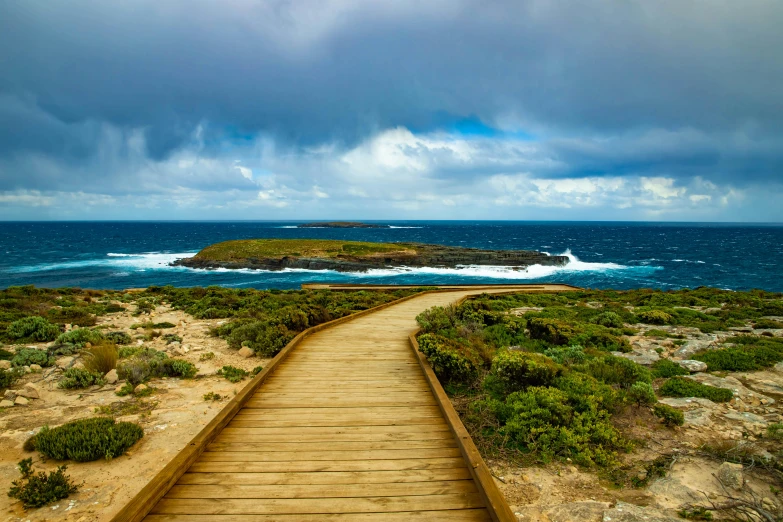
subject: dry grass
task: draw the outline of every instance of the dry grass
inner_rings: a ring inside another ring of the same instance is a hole
[[[118,353],[115,343],[105,342],[91,347],[85,351],[84,363],[87,370],[104,374],[117,367]]]

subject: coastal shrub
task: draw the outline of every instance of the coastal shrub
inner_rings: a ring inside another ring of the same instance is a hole
[[[652,373],[655,378],[666,378],[684,375],[688,375],[690,372],[675,362],[669,359],[662,358],[652,364],[651,369]]]
[[[132,341],[131,336],[125,332],[121,331],[112,331],[114,332],[109,332],[104,335],[106,340],[113,343],[117,345],[129,345]]]
[[[215,354],[212,352],[205,352],[207,353],[202,353],[199,357],[199,361],[206,361],[211,360],[215,358]]]
[[[12,368],[7,370],[3,369],[0,369],[0,390],[3,390],[11,386],[23,375],[22,371],[16,368]]]
[[[66,345],[66,344],[73,345],[79,348],[84,347],[88,342],[94,344],[99,342],[104,339],[103,335],[100,331],[86,328],[78,328],[62,334],[57,338],[57,344]]]
[[[438,333],[442,335],[455,327],[457,322],[456,309],[452,304],[446,307],[436,306],[432,308],[428,309],[421,313],[415,318],[421,328],[423,333]]]
[[[555,380],[554,387],[568,394],[569,401],[576,411],[581,412],[589,410],[605,410],[611,414],[622,406],[622,393],[611,386],[603,383],[588,375],[577,371],[567,371]]]
[[[167,354],[148,348],[139,351],[131,357],[122,361],[117,368],[119,378],[128,381],[135,386],[155,377],[171,377],[194,378],[198,371],[197,367],[188,361],[168,358]]]
[[[58,460],[73,460],[79,462],[93,461],[103,458],[108,460],[124,454],[126,450],[143,437],[143,429],[137,424],[129,422],[117,422],[109,417],[96,417],[73,421],[52,429],[45,426],[36,436],[36,449],[45,456]]]
[[[783,329],[783,323],[779,321],[763,318],[752,321],[755,329]]]
[[[506,350],[497,353],[492,362],[490,373],[490,386],[495,391],[504,395],[532,386],[550,386],[556,378],[562,374],[564,368],[543,354],[529,353]]]
[[[37,508],[68,497],[69,495],[78,491],[79,485],[73,483],[69,476],[65,474],[68,466],[59,466],[56,470],[49,473],[41,472],[34,474],[32,466],[32,457],[18,462],[18,468],[23,478],[13,481],[8,493],[9,497],[20,500],[25,508]]]
[[[6,360],[10,361],[13,357],[14,353],[9,351],[2,348],[0,348],[0,360]]]
[[[54,364],[54,358],[50,356],[46,350],[40,350],[33,348],[19,348],[11,360],[12,366],[19,367],[28,366],[32,364],[37,364],[43,367],[48,367]]]
[[[136,316],[143,314],[148,314],[155,310],[156,306],[155,298],[145,298],[147,297],[136,300],[136,309],[133,315]]]
[[[705,385],[688,378],[678,377],[671,377],[660,387],[659,391],[663,396],[676,397],[696,397],[705,398],[715,402],[727,402],[731,400],[733,396],[733,392],[728,389]]]
[[[637,382],[651,383],[652,379],[650,371],[642,366],[628,359],[611,355],[607,355],[602,357],[592,359],[581,365],[573,366],[576,370],[581,371],[589,375],[606,384],[616,385],[622,388],[628,388]]]
[[[662,325],[671,323],[673,319],[672,315],[660,310],[649,310],[645,311],[642,311],[637,314],[638,321],[645,324]]]
[[[533,318],[528,321],[528,327],[531,338],[542,340],[555,345],[567,345],[576,332],[572,325],[560,320],[541,318]]]
[[[587,359],[584,349],[578,345],[574,345],[570,346],[557,346],[548,348],[542,353],[559,364],[569,366],[573,364],[579,364],[585,362]]]
[[[621,328],[624,326],[624,322],[621,316],[615,312],[607,311],[609,312],[604,312],[592,318],[591,321],[592,323],[607,327],[616,328]]]
[[[102,385],[107,384],[102,373],[80,368],[69,368],[64,372],[62,380],[58,383],[58,387],[65,389],[75,389],[86,388],[93,385]]]
[[[473,381],[477,377],[480,366],[479,358],[473,354],[465,347],[449,339],[433,334],[423,334],[418,337],[419,350],[426,356],[429,363],[440,380],[446,382],[467,383]]]
[[[684,416],[683,412],[666,404],[658,403],[653,408],[653,414],[662,420],[666,425],[671,427],[676,426],[682,426],[684,423]]]
[[[770,423],[767,428],[767,437],[774,440],[783,441],[783,423]]]
[[[248,372],[244,370],[230,365],[226,365],[217,371],[217,375],[220,375],[227,379],[230,382],[235,383],[239,382],[248,376]]]
[[[140,323],[131,324],[130,329],[134,330],[139,329],[163,329],[176,328],[176,325],[170,322],[163,322],[155,323],[151,321]]]
[[[45,318],[38,316],[30,316],[13,322],[6,328],[6,335],[10,338],[16,340],[28,339],[33,341],[46,342],[54,340],[60,334],[60,330],[58,326],[49,322]]]
[[[162,339],[167,342],[166,343],[167,345],[172,343],[177,342],[181,343],[183,339],[182,338],[181,336],[174,334],[163,334]]]
[[[500,433],[508,440],[507,444],[537,455],[545,463],[554,459],[570,459],[577,464],[605,466],[616,463],[616,450],[627,448],[627,443],[611,423],[609,412],[592,407],[578,412],[572,405],[568,394],[556,388],[535,386],[522,391],[512,393],[503,401],[492,399],[481,406],[488,406],[501,424]]]
[[[635,382],[629,389],[627,393],[630,401],[635,403],[639,406],[656,404],[657,400],[656,395],[652,385],[646,382]]]
[[[86,369],[103,375],[116,368],[118,357],[118,351],[116,347],[113,343],[101,342],[84,351],[84,364]]]
[[[97,321],[91,311],[98,311],[87,307],[81,306],[70,306],[59,308],[53,308],[48,311],[48,315],[51,320],[58,323],[66,323],[83,327],[95,325]]]
[[[254,376],[263,371],[263,366],[255,366],[250,372],[250,374]]]
[[[134,385],[130,382],[126,382],[119,390],[114,393],[118,396],[123,397],[132,394],[134,390]]]
[[[783,360],[783,339],[748,336],[739,336],[731,339],[736,346],[715,350],[706,351],[696,354],[693,358],[706,363],[709,371],[754,371],[770,367]]]
[[[230,347],[238,349],[245,345],[250,348],[259,355],[274,356],[283,348],[295,337],[296,333],[291,331],[284,325],[280,324],[274,325],[264,321],[253,321],[253,322],[242,324],[235,328],[233,328],[226,338]]]
[[[211,401],[219,401],[225,397],[222,396],[214,392],[211,391],[203,395],[203,399],[208,402]]]

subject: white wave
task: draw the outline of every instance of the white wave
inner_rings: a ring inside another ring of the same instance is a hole
[[[178,259],[194,256],[196,252],[178,253],[150,252],[135,254],[107,253],[106,257],[75,261],[71,261],[24,266],[15,269],[14,272],[20,273],[37,272],[76,268],[99,267],[108,267],[117,268],[120,272],[131,271],[142,271],[152,269],[187,269],[183,267],[173,267],[169,264]]]
[[[391,229],[421,229],[425,227],[417,226],[395,226],[389,225],[388,228]]]
[[[681,262],[697,264],[705,264],[705,262],[700,260],[693,261],[689,260],[679,259],[674,259],[671,261],[676,262]]]
[[[300,228],[297,226],[280,226],[275,228],[288,229],[293,229]]]

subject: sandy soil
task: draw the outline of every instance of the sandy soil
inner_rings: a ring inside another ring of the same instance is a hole
[[[160,338],[143,344],[160,350],[167,349],[170,355],[193,362],[200,369],[196,379],[156,379],[147,383],[157,390],[151,396],[140,398],[115,396],[114,390],[117,384],[85,390],[66,391],[56,387],[62,370],[45,368],[43,372],[29,374],[13,388],[21,388],[28,382],[36,384],[40,391],[40,399],[33,399],[26,405],[0,410],[0,481],[6,489],[19,475],[15,465],[22,459],[32,456],[36,470],[54,470],[59,463],[54,461],[44,462],[38,453],[27,453],[22,450],[23,442],[44,425],[54,426],[73,420],[97,415],[96,408],[109,406],[117,419],[138,422],[145,430],[144,438],[131,448],[127,455],[111,460],[86,463],[68,462],[68,473],[75,481],[83,484],[79,492],[58,503],[38,509],[22,510],[21,503],[6,496],[4,488],[0,497],[0,511],[8,521],[30,521],[53,520],[88,522],[109,520],[123,506],[218,413],[227,400],[205,402],[202,395],[211,391],[230,398],[249,381],[233,384],[214,374],[222,365],[231,365],[248,370],[267,363],[268,359],[242,358],[221,339],[209,336],[208,329],[225,320],[196,320],[183,313],[161,306],[150,316],[132,317],[129,312],[100,317],[98,325],[111,325],[110,331],[123,330],[135,337],[142,330],[129,330],[132,324],[147,320],[175,323],[178,327],[162,331],[176,334],[183,338],[181,346],[167,346]],[[201,354],[214,352],[214,359],[200,361]]]

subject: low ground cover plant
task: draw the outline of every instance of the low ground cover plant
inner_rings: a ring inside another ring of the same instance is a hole
[[[109,417],[96,417],[73,421],[52,429],[45,427],[34,437],[34,445],[36,450],[47,457],[59,460],[73,460],[79,462],[93,461],[103,458],[108,460],[123,455],[125,451],[143,437],[143,430],[139,425],[128,422],[117,422]]]
[[[705,398],[715,402],[727,402],[731,400],[733,396],[733,392],[728,389],[705,385],[690,379],[679,377],[672,377],[665,382],[659,389],[661,395],[672,397],[694,397]]]
[[[164,352],[160,352],[153,349],[135,346],[132,350],[124,348],[120,350],[120,355],[125,357],[117,366],[118,377],[129,382],[135,386],[145,382],[152,378],[171,377],[194,378],[199,369],[193,364],[184,360],[169,358]]]
[[[19,367],[28,366],[32,364],[37,364],[43,367],[48,367],[53,365],[55,361],[46,350],[40,350],[33,348],[19,348],[11,360],[12,366]]]
[[[676,376],[687,375],[690,373],[689,371],[670,359],[660,359],[651,365],[651,369],[653,377],[658,378],[667,378]]]
[[[42,342],[51,341],[57,338],[60,334],[60,330],[58,326],[49,322],[47,319],[39,316],[30,316],[15,321],[8,325],[6,332],[7,337],[16,341],[28,341]]]
[[[87,369],[77,368],[69,368],[64,372],[62,380],[58,383],[58,387],[65,389],[80,389],[89,387],[95,385],[103,385],[107,383],[103,376],[103,373],[91,371]]]
[[[239,368],[230,365],[226,365],[217,371],[217,375],[223,376],[225,378],[230,382],[235,383],[239,382],[249,375],[249,372]]]
[[[37,508],[68,497],[69,495],[77,492],[80,486],[72,482],[69,476],[65,474],[67,466],[61,466],[48,474],[44,472],[34,473],[32,466],[32,458],[19,461],[18,468],[23,478],[13,481],[8,493],[9,497],[19,499],[22,503],[24,508]]]
[[[707,363],[708,371],[753,371],[768,368],[783,360],[783,339],[758,336],[738,336],[730,339],[735,346],[702,352],[695,355],[694,359]]]

